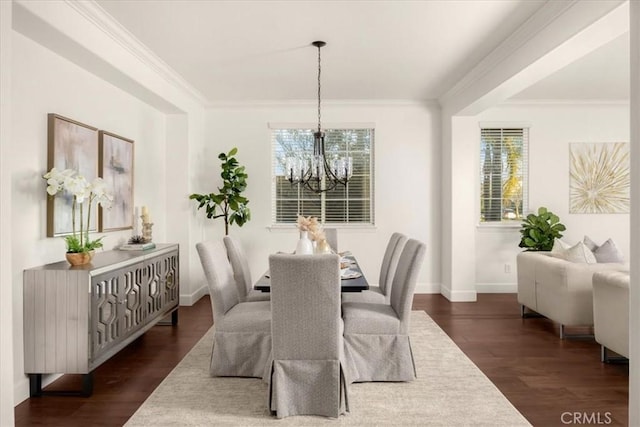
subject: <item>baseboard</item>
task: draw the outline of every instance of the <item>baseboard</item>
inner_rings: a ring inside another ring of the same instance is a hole
[[[454,302],[477,302],[477,290],[454,291],[442,284],[441,289],[441,294],[446,297],[449,301]]]
[[[476,286],[476,293],[517,293],[517,283],[477,283]]]
[[[437,294],[441,293],[441,284],[437,283],[417,283],[414,294]]]
[[[194,292],[190,294],[180,294],[179,304],[181,305],[190,306],[196,303],[199,299],[208,294],[208,289],[206,285],[203,285]]]

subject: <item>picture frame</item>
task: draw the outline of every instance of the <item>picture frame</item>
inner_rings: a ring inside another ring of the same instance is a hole
[[[98,175],[98,129],[69,118],[50,112],[47,117],[48,148],[47,165],[49,171],[54,167],[60,170],[71,169],[75,170],[89,181],[93,181]],[[60,193],[54,197],[47,196],[47,219],[46,223],[47,237],[65,236],[72,233],[72,196],[66,193]],[[89,231],[97,231],[98,227],[97,215],[95,215],[89,227]]]
[[[100,130],[99,135],[99,155],[98,164],[100,175],[113,193],[114,199],[111,209],[99,208],[99,228],[100,232],[133,229],[134,223],[134,207],[133,203],[134,175],[134,141],[112,133]]]

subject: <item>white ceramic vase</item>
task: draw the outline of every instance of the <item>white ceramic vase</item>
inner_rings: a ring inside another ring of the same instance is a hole
[[[300,231],[300,238],[297,244],[295,253],[298,255],[310,255],[314,253],[313,245],[311,240],[309,239],[307,231]]]

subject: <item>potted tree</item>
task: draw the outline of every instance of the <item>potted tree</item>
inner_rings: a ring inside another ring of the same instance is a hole
[[[529,214],[523,222],[520,230],[521,236],[519,247],[524,248],[529,251],[551,251],[555,238],[562,238],[562,232],[566,230],[565,226],[559,222],[559,217],[541,206],[538,210],[538,215],[533,214]]]
[[[223,181],[223,186],[218,188],[219,193],[201,194],[191,194],[189,198],[199,203],[198,209],[205,207],[207,218],[212,219],[223,218],[225,225],[225,235],[229,235],[229,225],[234,223],[241,227],[250,219],[250,209],[247,207],[249,200],[241,194],[247,187],[247,176],[244,166],[240,166],[238,160],[234,157],[237,153],[237,148],[233,148],[228,154],[220,153],[218,157],[222,162],[221,167],[222,170],[220,175]]]

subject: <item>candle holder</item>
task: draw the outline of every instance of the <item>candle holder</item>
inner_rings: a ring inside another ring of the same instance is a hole
[[[140,217],[143,219],[142,226],[142,235],[146,243],[151,242],[152,242],[152,229],[153,223],[147,221],[146,217],[144,215]]]

